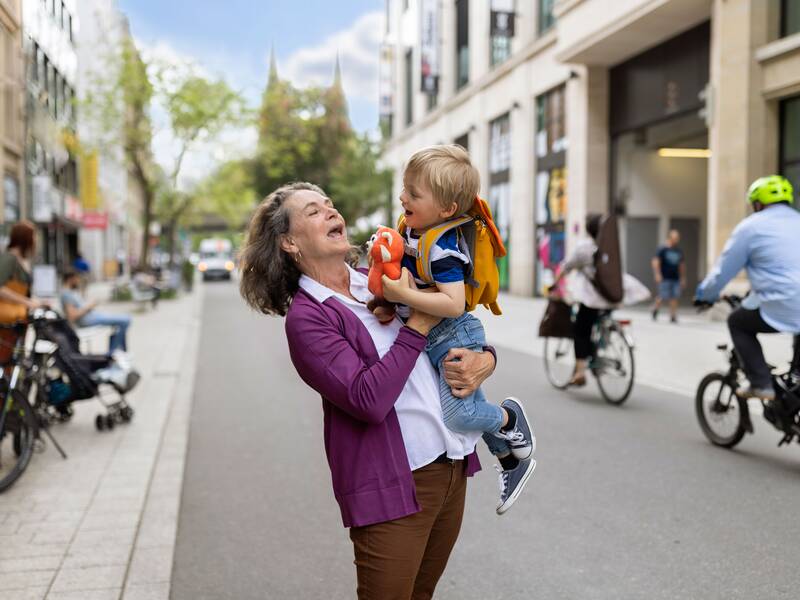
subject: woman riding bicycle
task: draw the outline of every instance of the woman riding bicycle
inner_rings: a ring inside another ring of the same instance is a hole
[[[573,296],[579,305],[574,326],[574,349],[576,361],[574,374],[569,382],[570,386],[584,386],[586,382],[586,370],[589,360],[596,354],[592,338],[592,330],[598,320],[601,310],[609,310],[611,306],[594,288],[591,283],[594,269],[594,255],[597,249],[596,241],[603,215],[591,212],[585,219],[585,229],[588,236],[580,240],[564,262],[551,288],[553,294],[557,294],[558,287],[564,277],[572,271],[576,271],[576,276],[586,280],[574,285]]]

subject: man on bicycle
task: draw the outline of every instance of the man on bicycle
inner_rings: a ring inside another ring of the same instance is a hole
[[[739,223],[730,236],[717,263],[697,289],[695,303],[708,303],[716,301],[723,287],[744,268],[750,281],[752,289],[739,308],[733,311],[727,320],[732,340],[749,381],[749,387],[736,392],[742,397],[753,397],[768,401],[774,400],[775,394],[769,370],[756,334],[782,332],[800,335],[800,251],[797,244],[800,233],[800,213],[792,208],[793,190],[789,181],[781,176],[773,175],[757,179],[750,185],[747,198],[753,210],[752,214]]]

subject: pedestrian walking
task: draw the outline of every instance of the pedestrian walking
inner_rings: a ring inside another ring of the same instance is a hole
[[[461,434],[450,431],[443,423],[439,397],[438,376],[425,353],[426,336],[439,319],[414,310],[406,322],[373,314],[366,306],[372,297],[368,290],[366,273],[354,269],[346,260],[353,255],[343,219],[321,188],[307,182],[282,186],[267,197],[254,213],[241,257],[240,293],[252,308],[269,315],[286,315],[285,328],[291,358],[300,377],[323,397],[325,449],[332,476],[333,491],[354,547],[358,597],[362,600],[419,600],[431,598],[458,536],[464,510],[466,478],[481,468],[474,449],[481,432]],[[446,382],[461,395],[473,393],[495,368],[493,348],[487,352],[459,351],[460,362],[445,362]]]
[[[669,302],[670,319],[671,323],[677,323],[677,316],[678,304],[682,291],[686,285],[686,272],[683,252],[679,246],[680,240],[680,233],[674,229],[669,232],[665,245],[661,246],[652,260],[654,278],[657,285],[657,295],[652,312],[652,319],[656,321],[663,301]]]

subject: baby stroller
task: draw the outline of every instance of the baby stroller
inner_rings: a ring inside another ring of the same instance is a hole
[[[69,420],[73,413],[71,405],[74,401],[97,398],[105,409],[105,414],[98,414],[95,419],[95,425],[98,431],[114,429],[115,424],[131,422],[134,412],[125,399],[125,394],[133,389],[140,379],[140,375],[130,364],[126,357],[81,353],[79,338],[67,320],[52,311],[46,311],[43,316],[32,320],[34,332],[33,355],[38,389],[36,403],[39,414],[49,419]],[[106,392],[114,393],[114,401],[108,401]]]

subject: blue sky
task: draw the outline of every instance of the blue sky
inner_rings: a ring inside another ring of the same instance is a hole
[[[383,9],[383,0],[292,0],[259,2],[255,0],[118,0],[118,6],[128,16],[133,34],[140,43],[193,60],[214,75],[222,75],[254,103],[258,101],[266,81],[270,48],[274,46],[281,76],[291,79],[297,86],[329,83],[337,50],[341,53],[343,74],[352,123],[359,131],[375,129],[377,121],[377,43],[380,38],[379,19]]]

